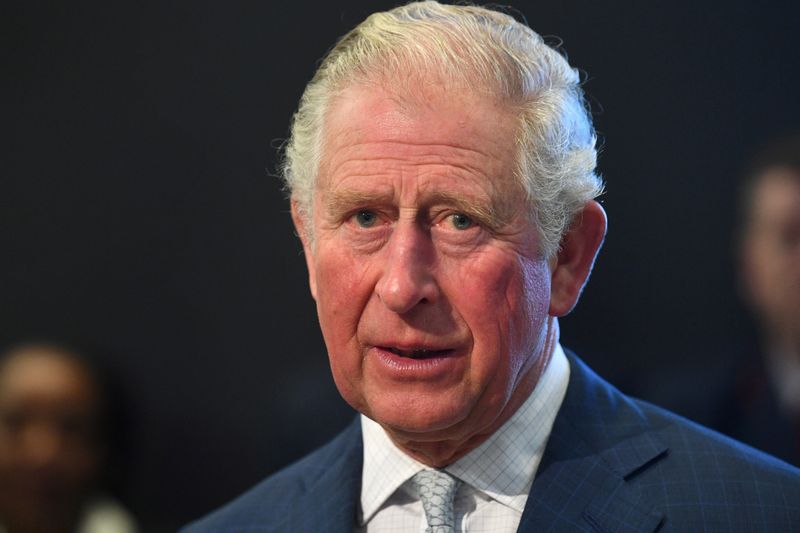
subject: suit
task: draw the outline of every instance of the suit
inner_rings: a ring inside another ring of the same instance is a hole
[[[568,353],[571,370],[569,385],[528,498],[518,532],[571,531],[759,531],[780,532],[800,531],[800,470],[658,408],[623,395],[584,365],[577,357]],[[264,481],[220,510],[188,526],[183,533],[300,531],[319,532],[353,532],[361,484],[362,442],[360,425],[357,419],[331,442]]]

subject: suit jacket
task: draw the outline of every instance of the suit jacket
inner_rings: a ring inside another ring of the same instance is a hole
[[[569,385],[540,464],[519,527],[519,532],[576,531],[613,532],[692,531],[733,531],[800,532],[800,470],[654,406],[627,397],[601,379],[572,354],[568,353],[571,369]],[[284,532],[353,532],[361,486],[362,444],[360,424],[357,419],[331,442],[292,465],[275,474],[215,513],[188,526],[183,533]]]

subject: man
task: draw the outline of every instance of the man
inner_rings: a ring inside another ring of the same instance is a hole
[[[800,464],[800,137],[790,137],[775,142],[764,149],[754,160],[745,177],[742,198],[743,207],[741,245],[741,266],[743,293],[757,320],[761,334],[761,354],[742,369],[733,405],[727,418],[721,422],[721,429],[746,442],[795,464]]]
[[[78,355],[60,346],[46,343],[31,343],[14,347],[0,356],[0,533],[132,533],[136,529],[130,515],[116,502],[95,494],[107,451],[104,426],[106,402],[98,377]]]
[[[558,319],[574,307],[606,232],[605,212],[594,199],[603,189],[595,171],[595,136],[584,105],[576,71],[535,33],[506,15],[480,8],[421,2],[373,15],[344,37],[326,57],[301,99],[286,152],[285,177],[291,195],[292,215],[305,250],[311,287],[337,388],[361,416],[331,443],[270,478],[229,505],[187,529],[191,531],[631,531],[721,529],[787,531],[800,526],[800,484],[796,470],[657,409],[622,396],[558,345]]]

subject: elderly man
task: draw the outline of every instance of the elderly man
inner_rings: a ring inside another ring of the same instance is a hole
[[[285,178],[291,194],[292,216],[305,249],[310,283],[337,388],[361,416],[331,443],[272,477],[226,507],[190,527],[189,531],[617,531],[732,529],[782,531],[800,528],[800,483],[797,470],[617,392],[559,346],[558,319],[574,307],[605,235],[606,215],[594,198],[603,190],[595,171],[595,136],[584,105],[577,72],[533,31],[503,14],[481,8],[422,2],[373,15],[344,37],[326,57],[301,99],[286,152]]]

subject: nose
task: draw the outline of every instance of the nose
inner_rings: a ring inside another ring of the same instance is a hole
[[[439,296],[439,288],[433,270],[435,251],[429,233],[415,222],[409,221],[399,221],[394,229],[387,245],[387,257],[382,274],[376,285],[376,292],[382,302],[392,311],[399,314],[404,314],[414,309],[417,305],[435,302]]]

